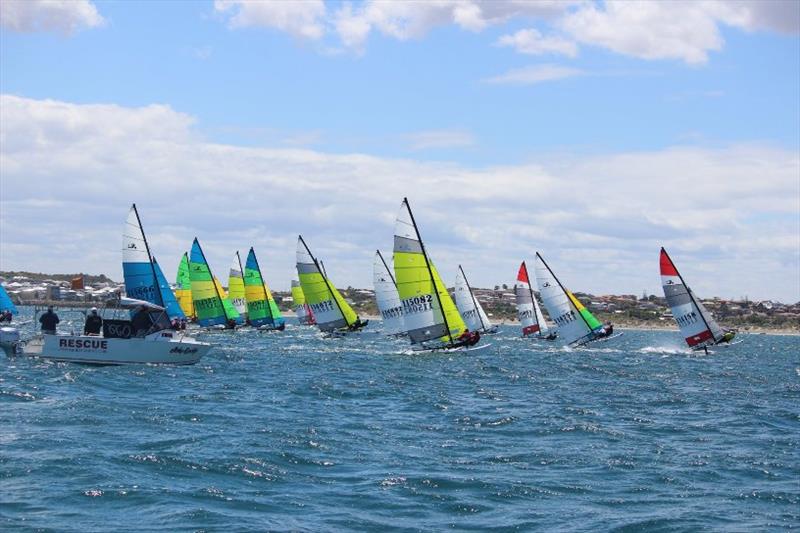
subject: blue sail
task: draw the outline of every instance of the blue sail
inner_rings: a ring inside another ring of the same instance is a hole
[[[131,298],[148,301],[160,306],[164,306],[163,298],[156,282],[154,269],[151,260],[149,251],[135,205],[130,209],[123,233],[123,271],[126,295]]]
[[[152,262],[155,271],[159,286],[161,295],[163,299],[167,314],[171,320],[176,319],[183,320],[187,318],[180,306],[156,259],[154,256]]]
[[[0,287],[0,312],[5,310],[10,311],[12,315],[17,315],[18,311],[5,289],[1,284]]]

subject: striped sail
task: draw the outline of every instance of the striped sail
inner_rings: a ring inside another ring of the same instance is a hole
[[[176,277],[176,284],[175,295],[181,308],[186,316],[194,319],[195,315],[191,291],[191,282],[189,274],[189,263],[188,254],[184,253],[179,265]]]
[[[244,275],[238,250],[233,258],[229,273],[228,294],[228,298],[238,313],[245,319],[247,312],[247,305],[245,291]]]
[[[539,305],[531,286],[526,263],[523,261],[518,272],[517,281],[514,288],[515,292],[518,317],[523,329],[523,336],[533,335],[542,336],[547,336],[549,333],[549,329],[539,307]]]
[[[243,317],[234,306],[224,288],[216,277],[214,277],[214,282],[217,293],[219,294],[221,299],[226,318],[229,320],[233,320],[237,325],[241,325],[245,322]]]
[[[315,324],[315,319],[311,310],[306,301],[304,293],[299,281],[295,280],[291,280],[291,290],[295,312],[300,324],[311,325]]]
[[[358,317],[336,288],[323,273],[301,236],[299,235],[296,252],[296,264],[301,286],[307,302],[314,314],[317,326],[324,332],[345,329],[359,322]]]
[[[270,290],[263,277],[253,248],[251,246],[246,260],[244,278],[244,284],[246,296],[248,317],[251,325],[255,327],[271,326],[278,328],[284,325],[285,321],[280,313]]]
[[[174,294],[155,257],[153,257],[152,263],[154,268],[159,287],[167,314],[171,320],[177,319],[185,321],[186,317]]]
[[[373,281],[377,305],[382,317],[385,333],[389,335],[396,335],[405,332],[405,327],[403,319],[402,307],[394,278],[379,249],[376,253],[373,266]]]
[[[536,256],[535,271],[541,298],[552,320],[557,324],[560,337],[564,338],[565,342],[570,345],[580,345],[595,339],[603,331],[595,332],[598,328],[602,331],[602,325],[574,295],[563,287],[538,252]]]
[[[460,264],[454,287],[455,301],[457,307],[465,323],[470,330],[484,332],[491,330],[492,325],[480,303],[474,295],[461,265]]]
[[[156,275],[151,260],[151,256],[135,204],[133,204],[128,215],[123,232],[122,254],[123,260],[123,271],[125,290],[128,297],[150,302],[160,306],[164,306],[164,302],[156,280]]]
[[[721,341],[725,333],[686,284],[665,249],[661,247],[660,260],[660,271],[664,293],[668,304],[684,338],[690,347],[698,348]]]
[[[5,311],[9,311],[13,315],[17,315],[18,311],[16,307],[12,301],[5,288],[0,284],[0,312]]]
[[[192,298],[198,324],[205,327],[226,324],[227,320],[225,309],[223,305],[222,296],[214,282],[213,276],[197,239],[195,238],[191,249],[189,261],[189,273],[192,292]]]
[[[421,343],[433,340],[437,340],[444,344],[453,344],[455,339],[467,330],[466,326],[433,264],[427,256],[411,213],[407,199],[404,199],[395,224],[394,245],[394,269],[398,292],[403,308],[405,326],[412,343]]]

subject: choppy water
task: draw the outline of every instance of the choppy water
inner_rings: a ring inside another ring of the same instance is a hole
[[[219,346],[194,367],[93,367],[0,356],[0,529],[51,528],[58,530],[329,530],[554,529],[759,530],[800,527],[800,337],[744,336],[746,342],[706,357],[682,350],[677,332],[631,332],[597,349],[571,351],[518,338],[516,329],[503,328],[490,349],[479,354],[405,355],[406,344],[370,332],[343,339],[320,339],[313,329],[294,326],[281,333],[236,332],[200,335]]]

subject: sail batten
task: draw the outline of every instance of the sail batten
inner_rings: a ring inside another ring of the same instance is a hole
[[[664,248],[662,246],[660,256],[660,270],[663,290],[668,304],[684,338],[689,346],[696,349],[719,342],[723,339],[725,333],[687,285]]]
[[[275,328],[280,328],[286,323],[277,307],[277,306],[270,290],[263,277],[254,249],[251,247],[248,253],[245,266],[244,285],[246,296],[248,317],[251,325],[257,327],[271,326]]]
[[[514,287],[518,317],[523,329],[523,336],[534,335],[541,337],[545,337],[550,333],[549,328],[544,318],[531,285],[526,263],[523,261],[520,266],[517,277],[517,282]]]
[[[475,296],[461,265],[459,265],[454,287],[455,303],[462,317],[468,328],[472,331],[489,332],[493,326],[480,303]]]
[[[582,303],[568,290],[564,287],[538,252],[536,254],[535,269],[538,286],[541,298],[551,318],[558,326],[559,336],[564,339],[570,345],[580,345],[605,335],[602,325]]]
[[[377,250],[374,261],[373,268],[373,279],[375,294],[377,305],[382,317],[386,334],[394,335],[405,333],[405,327],[403,319],[403,310],[397,290],[397,286],[388,265],[379,250]]]
[[[310,251],[303,238],[299,235],[296,252],[296,266],[301,286],[307,302],[314,314],[317,326],[324,332],[330,332],[361,327],[362,323],[351,307],[344,299],[322,270],[319,263]]]
[[[407,199],[404,199],[395,224],[394,245],[394,268],[398,294],[402,304],[405,327],[412,343],[424,343],[437,340],[441,345],[454,345],[454,339],[467,332],[467,327],[425,249]]]

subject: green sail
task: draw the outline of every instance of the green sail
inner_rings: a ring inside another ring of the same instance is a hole
[[[221,296],[216,287],[208,264],[197,239],[195,239],[192,246],[189,264],[189,271],[193,303],[198,323],[204,327],[223,324],[227,321],[226,313]]]
[[[244,285],[247,303],[248,315],[251,325],[258,327],[268,325],[279,327],[285,323],[268,286],[262,276],[258,262],[253,248],[251,247],[246,260],[244,276]]]

